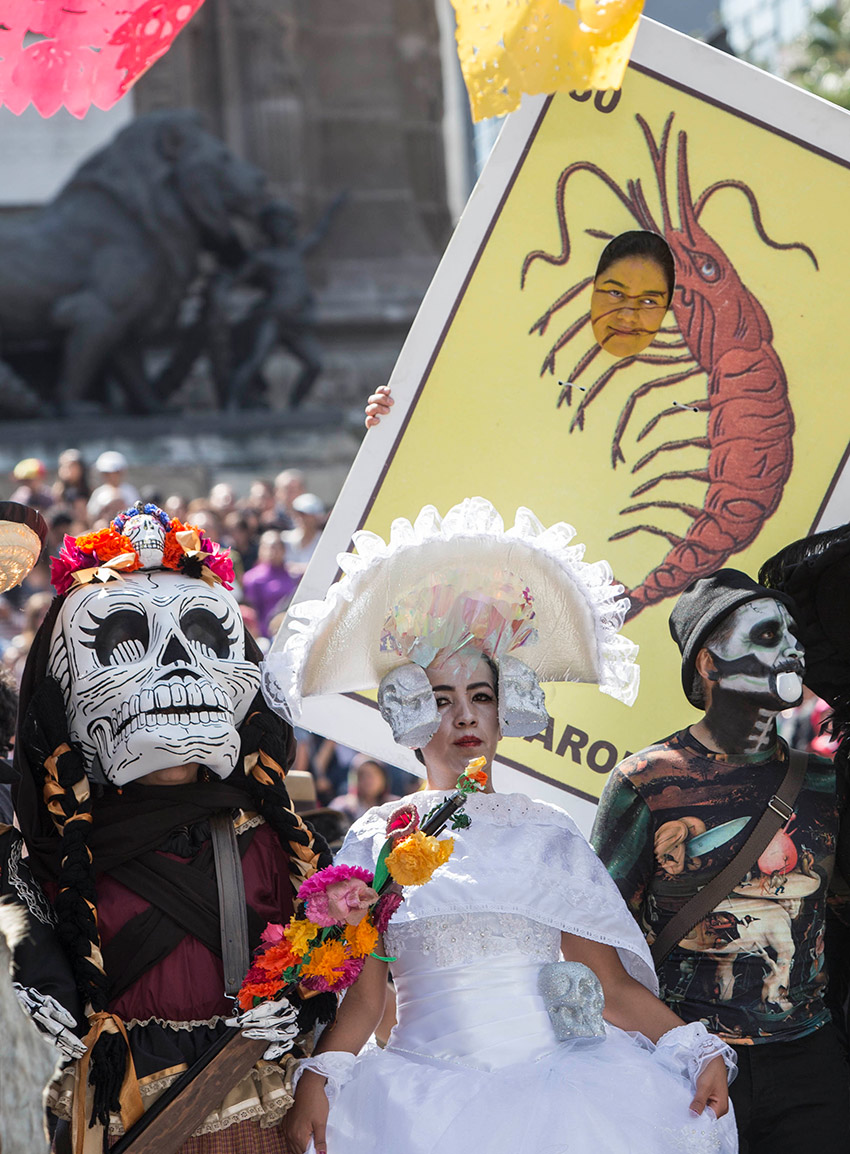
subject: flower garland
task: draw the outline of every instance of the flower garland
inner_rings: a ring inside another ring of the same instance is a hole
[[[454,838],[438,839],[436,835],[451,821],[456,829],[470,824],[459,811],[470,793],[484,790],[487,780],[483,757],[470,761],[457,783],[456,792],[435,807],[420,824],[417,810],[411,804],[395,810],[386,823],[386,841],[379,855],[374,874],[357,866],[333,865],[309,877],[299,888],[297,911],[287,926],[270,923],[263,932],[259,948],[237,996],[238,1007],[244,1012],[266,1001],[297,1000],[321,992],[339,993],[356,982],[368,956],[374,956],[379,939],[402,902],[401,886],[424,885],[453,852]]]
[[[51,558],[51,581],[58,595],[66,594],[73,587],[120,578],[121,572],[135,572],[143,567],[137,550],[125,530],[132,518],[147,515],[159,521],[164,531],[161,567],[232,589],[235,577],[230,551],[214,542],[199,528],[170,517],[156,505],[139,503],[118,515],[107,528],[74,537],[66,535],[58,556]]]

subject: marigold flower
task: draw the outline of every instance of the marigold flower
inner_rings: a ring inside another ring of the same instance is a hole
[[[177,539],[176,533],[188,528],[175,518],[172,522],[172,528],[165,536],[162,561],[163,567],[174,570],[178,570],[181,561],[185,555],[183,548]]]
[[[348,952],[344,943],[336,940],[329,940],[314,949],[311,953],[309,960],[304,966],[302,972],[303,976],[323,978],[331,985],[339,978],[349,956]]]
[[[285,941],[271,946],[257,959],[257,964],[267,971],[269,975],[280,973],[287,969],[300,963],[301,955],[295,952],[289,941]]]
[[[283,931],[283,935],[289,942],[296,953],[303,955],[308,952],[309,944],[317,935],[320,931],[320,927],[308,920],[297,919],[292,921]]]
[[[344,935],[353,955],[360,956],[367,956],[373,952],[378,942],[379,935],[377,929],[365,918],[357,924],[346,926]]]
[[[103,563],[123,554],[137,554],[130,539],[111,527],[82,535],[76,539],[77,548],[83,553],[94,555],[99,563]],[[136,555],[136,563],[127,570],[131,571],[141,567],[141,562]]]
[[[396,882],[403,886],[424,884],[429,880],[436,869],[447,861],[454,849],[454,838],[446,838],[441,840],[424,835],[421,830],[417,831],[395,847],[385,861],[390,874]]]
[[[282,990],[283,984],[278,980],[263,982],[247,983],[242,986],[237,996],[237,1000],[241,1009],[246,1010],[252,1008],[255,1003],[255,999],[261,1000],[275,999]]]

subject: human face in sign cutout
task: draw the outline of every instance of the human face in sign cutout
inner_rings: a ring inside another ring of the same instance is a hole
[[[636,355],[649,346],[662,325],[670,300],[670,292],[664,269],[649,256],[627,256],[613,262],[595,279],[592,293],[590,315],[594,336],[602,349],[619,358]]]

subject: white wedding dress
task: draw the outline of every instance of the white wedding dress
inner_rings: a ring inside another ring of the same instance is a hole
[[[328,1154],[603,1154],[733,1154],[738,1145],[731,1113],[718,1122],[708,1110],[699,1118],[688,1113],[694,1089],[674,1048],[654,1047],[645,1039],[606,1025],[604,1037],[558,1041],[537,985],[541,964],[559,960],[561,929],[617,947],[627,971],[655,992],[655,977],[647,947],[610,877],[565,811],[518,795],[473,795],[466,804],[472,825],[455,833],[455,853],[424,887],[406,889],[404,901],[384,937],[397,993],[398,1020],[386,1048],[369,1047],[359,1055],[325,1054],[305,1064],[331,1074],[327,1085],[331,1106],[327,1137]],[[399,802],[372,809],[352,827],[336,861],[372,868],[384,839],[386,819]],[[423,815],[446,795],[428,791],[409,798]]]

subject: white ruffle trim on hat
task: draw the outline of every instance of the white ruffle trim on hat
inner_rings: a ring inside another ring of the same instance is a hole
[[[584,545],[571,543],[576,531],[563,521],[546,528],[528,508],[518,509],[514,526],[506,531],[501,516],[488,500],[475,496],[455,506],[442,519],[434,506],[424,506],[413,524],[402,517],[393,522],[388,543],[372,531],[357,531],[352,539],[356,552],[339,554],[338,563],[343,574],[322,599],[292,605],[263,665],[263,690],[271,706],[292,721],[298,721],[303,697],[375,689],[384,675],[405,662],[404,656],[379,649],[385,618],[406,592],[431,577],[436,585],[449,569],[456,587],[466,573],[471,586],[497,567],[520,576],[534,596],[536,640],[514,651],[544,681],[576,681],[597,683],[601,691],[631,706],[639,689],[638,647],[619,633],[629,606],[606,561],[584,562]]]

